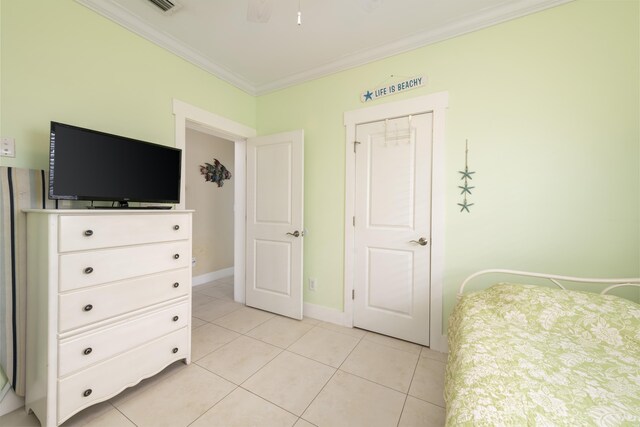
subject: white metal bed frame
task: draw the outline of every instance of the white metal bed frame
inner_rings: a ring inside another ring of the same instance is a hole
[[[628,286],[636,287],[640,287],[640,278],[627,278],[611,279],[589,278],[583,278],[548,274],[504,269],[487,269],[475,273],[467,277],[463,282],[458,290],[457,299],[460,300],[463,295],[465,286],[472,280],[482,275],[491,274],[506,274],[544,279],[548,280],[561,289],[567,290],[559,281],[578,283],[590,283],[607,284],[611,285],[599,292],[603,295],[616,288]]]

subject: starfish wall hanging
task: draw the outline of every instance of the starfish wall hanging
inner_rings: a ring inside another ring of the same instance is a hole
[[[467,194],[472,195],[471,190],[475,188],[474,186],[469,186],[468,180],[473,179],[472,175],[476,173],[472,171],[469,171],[468,164],[468,139],[465,142],[465,166],[464,171],[457,171],[462,175],[460,180],[464,180],[464,184],[457,187],[462,190],[460,194],[464,196],[463,202],[458,204],[461,208],[460,212],[466,211],[470,213],[469,207],[474,204],[467,201]]]

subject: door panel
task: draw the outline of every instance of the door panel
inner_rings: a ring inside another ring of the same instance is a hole
[[[354,313],[354,326],[359,327],[425,345],[429,344],[429,298],[430,246],[418,244],[418,239],[423,238],[428,242],[430,238],[430,213],[432,118],[431,113],[359,125],[356,129],[357,148],[356,157]]]
[[[413,286],[412,273],[414,268],[413,251],[402,251],[374,248],[369,248],[367,279],[368,297],[368,307],[396,314],[412,315],[412,294]],[[395,283],[392,288],[389,283]]]
[[[255,211],[257,223],[273,223],[290,225],[292,220],[292,208],[291,204],[292,194],[292,148],[289,142],[264,145],[255,146],[256,164],[256,174],[255,178],[256,190],[256,202]],[[276,167],[281,165],[285,167]]]
[[[412,229],[414,224],[414,189],[413,180],[415,173],[414,159],[415,155],[415,145],[411,143],[396,144],[394,141],[392,148],[380,138],[376,138],[370,144],[369,162],[370,180],[368,191],[368,197],[370,201],[369,224],[370,228],[380,227],[386,229],[391,228]]]
[[[247,140],[247,222],[246,305],[298,319],[302,319],[303,205],[303,130],[254,138]],[[298,231],[298,236],[293,235]]]
[[[291,242],[278,242],[255,240],[256,267],[256,275],[255,288],[258,290],[272,292],[287,296],[291,296],[291,274],[289,274],[291,267],[290,263],[291,259]]]

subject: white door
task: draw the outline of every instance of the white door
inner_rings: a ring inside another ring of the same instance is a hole
[[[246,284],[246,305],[297,319],[302,319],[302,273],[303,251],[303,181],[304,139],[303,130],[247,139],[247,157]]]
[[[432,113],[416,115],[359,125],[356,129],[356,154],[355,237],[354,308],[354,326],[429,346],[430,270],[430,220],[432,128]]]

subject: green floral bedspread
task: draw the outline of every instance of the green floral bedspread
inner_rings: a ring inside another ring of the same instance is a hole
[[[463,296],[451,316],[448,336],[450,353],[446,370],[445,396],[447,413],[446,420],[448,426],[461,425],[509,426],[516,425],[546,426],[553,425],[589,426],[640,426],[640,305],[614,296],[562,290],[523,285],[499,284],[484,291]]]

